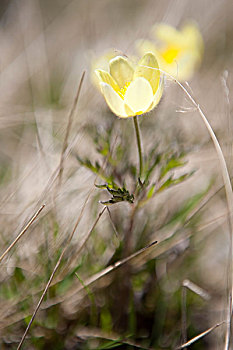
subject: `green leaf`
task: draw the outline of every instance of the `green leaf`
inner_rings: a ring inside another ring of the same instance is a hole
[[[113,323],[112,321],[112,317],[110,312],[106,307],[101,309],[101,313],[100,317],[101,327],[102,331],[107,332],[112,332]]]
[[[147,199],[149,199],[153,196],[155,189],[155,184],[153,184],[150,188],[148,192],[147,193]]]
[[[103,185],[96,185],[97,188],[105,188],[112,196],[111,200],[105,201],[100,202],[105,205],[109,205],[124,201],[126,201],[130,203],[133,203],[134,201],[134,195],[129,193],[129,191],[123,187],[121,189],[120,187],[116,188],[112,188],[112,185],[111,187],[107,184]]]
[[[111,341],[110,341],[103,345],[98,347],[97,350],[111,349],[121,346],[125,345],[117,340],[113,340]]]
[[[103,171],[103,169],[97,161],[96,160],[95,165],[88,159],[83,159],[76,155],[76,158],[82,166],[84,166],[90,170],[95,174],[97,175],[105,181],[112,184],[114,183],[112,176],[110,176],[106,175]]]
[[[194,171],[190,173],[186,173],[177,178],[173,178],[173,175],[170,176],[161,186],[158,191],[159,192],[160,192],[166,189],[171,187],[172,186],[179,184],[184,181],[186,180],[193,175]]]
[[[197,194],[196,194],[190,198],[179,208],[177,212],[173,215],[168,224],[174,224],[178,222],[185,222],[186,219],[189,214],[198,204],[206,194],[209,190],[210,186],[208,186],[205,190]]]
[[[145,170],[145,178],[144,182],[147,183],[148,183],[148,181],[152,173],[156,166],[160,163],[162,158],[160,154],[159,154],[157,155],[156,156],[154,160],[153,159],[152,165],[148,166],[148,168],[149,169]]]
[[[184,162],[182,159],[182,157],[176,158],[173,155],[172,158],[170,158],[165,166],[163,166],[160,172],[160,176],[159,178],[160,180],[170,171],[178,167],[184,166],[187,162]]]

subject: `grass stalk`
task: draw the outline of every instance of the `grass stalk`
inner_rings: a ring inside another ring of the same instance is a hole
[[[32,224],[36,219],[44,208],[45,207],[44,203],[36,212],[31,218],[26,225],[20,232],[15,239],[4,252],[0,257],[0,263],[9,252],[15,245],[19,240],[25,233]]]
[[[232,324],[232,297],[233,281],[232,277],[233,269],[233,194],[232,189],[231,182],[225,159],[220,145],[218,140],[208,120],[200,106],[191,95],[188,91],[176,78],[164,71],[160,69],[147,66],[142,66],[154,70],[158,70],[173,80],[183,91],[197,110],[208,131],[213,143],[219,160],[220,168],[222,174],[226,195],[228,211],[229,222],[230,230],[230,244],[229,248],[228,271],[229,271],[228,278],[228,306],[227,323],[227,327],[225,339],[225,345],[224,350],[228,350],[230,345],[231,332]]]
[[[70,235],[63,249],[48,281],[45,287],[38,303],[33,313],[26,329],[17,348],[17,350],[21,349],[24,342],[27,334],[32,324],[41,305],[48,290],[57,271],[60,265],[64,255],[65,254],[74,235],[83,215],[83,213],[90,195],[92,191],[92,189],[91,189],[88,194],[82,208],[78,218]],[[106,208],[105,206],[104,209],[101,211],[91,229],[91,233],[93,231],[99,220]],[[81,249],[79,249],[78,253],[79,253]],[[82,248],[84,244],[80,247]]]
[[[216,150],[218,157],[225,188],[227,202],[228,212],[230,231],[230,242],[229,251],[228,272],[229,270],[228,281],[229,285],[228,290],[228,306],[227,311],[228,309],[227,322],[227,329],[225,339],[225,345],[224,350],[228,350],[230,345],[231,332],[232,324],[232,294],[233,282],[232,278],[233,268],[233,196],[231,182],[225,159],[220,145],[218,140],[207,118],[202,110],[200,106],[194,99],[183,85],[175,79],[175,82],[178,84],[188,97],[199,113],[210,135]]]
[[[68,146],[68,140],[70,132],[72,126],[73,118],[76,106],[77,106],[83,82],[85,75],[85,70],[82,74],[79,84],[77,92],[71,109],[68,117],[68,121],[67,125],[66,132],[63,144],[60,160],[59,169],[58,180],[58,184],[60,185],[62,181],[62,177],[64,165],[64,157],[66,150]]]

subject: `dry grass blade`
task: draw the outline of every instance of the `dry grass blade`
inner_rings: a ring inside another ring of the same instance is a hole
[[[183,285],[182,287],[182,292],[181,309],[181,327],[182,343],[186,343],[187,339],[187,291],[185,287]]]
[[[89,192],[87,197],[83,205],[82,209],[73,229],[63,249],[57,262],[49,279],[38,303],[35,309],[26,329],[19,344],[17,348],[17,350],[21,349],[27,334],[34,320],[39,309],[46,294],[57,271],[59,267],[63,257],[72,239],[81,219],[86,205],[90,195],[92,191],[92,188]],[[91,232],[92,232],[105,210],[105,206],[102,211],[100,213],[93,226],[92,227]]]
[[[18,235],[16,238],[4,252],[0,257],[0,263],[8,253],[15,245],[19,240],[25,233],[31,225],[36,219],[44,208],[45,206],[45,204],[43,204],[31,218],[24,228],[22,230]]]
[[[116,227],[113,221],[111,213],[109,208],[107,205],[107,210],[109,215],[110,221],[111,224],[113,229],[116,236],[117,237],[119,237]]]
[[[62,179],[63,169],[64,161],[64,157],[66,150],[68,146],[68,140],[72,124],[73,120],[74,112],[78,102],[80,94],[84,79],[85,75],[85,70],[82,74],[78,88],[77,93],[74,100],[72,107],[69,114],[67,127],[62,149],[59,167],[58,183],[60,186]]]
[[[120,334],[112,333],[109,334],[103,331],[98,329],[94,329],[82,328],[77,332],[77,336],[82,339],[85,338],[93,338],[102,339],[114,342],[115,344],[128,345],[133,347],[134,348],[145,350],[154,350],[153,348],[149,347],[145,347],[140,344],[127,339],[128,338],[123,338]]]
[[[150,248],[154,247],[157,242],[158,241],[155,241],[150,244],[146,246],[138,251],[123,259],[111,265],[99,272],[94,275],[85,281],[84,282],[84,283],[86,287],[90,285],[117,268],[125,264],[131,260],[137,257]],[[83,288],[82,286],[77,292],[81,291]]]
[[[220,145],[218,140],[207,118],[199,105],[184,86],[174,77],[161,69],[148,67],[149,66],[142,66],[151,69],[158,70],[173,80],[183,91],[200,114],[201,118],[205,125],[214,144],[219,161],[225,189],[227,201],[228,211],[230,230],[230,236],[229,259],[228,264],[229,276],[228,299],[228,313],[227,330],[225,340],[225,350],[229,350],[230,338],[231,334],[232,316],[232,293],[233,281],[232,277],[233,267],[233,209],[233,194],[232,189],[231,182],[225,159]]]
[[[219,323],[218,323],[212,327],[203,332],[197,336],[193,338],[184,344],[183,344],[175,349],[179,350],[177,349],[183,349],[191,345],[195,342],[202,338],[203,337],[207,335],[215,329],[225,323],[227,322],[223,321]]]
[[[233,196],[231,182],[226,163],[221,147],[215,134],[205,115],[197,102],[193,98],[182,84],[175,79],[178,85],[179,85],[189,98],[190,100],[197,109],[211,137],[215,147],[219,160],[221,170],[225,188],[227,201],[229,221],[230,227],[230,240],[229,257],[230,257],[228,262],[229,276],[228,301],[228,316],[227,329],[225,341],[225,350],[229,349],[230,339],[231,334],[232,316],[232,273],[233,267],[232,269],[233,249]]]
[[[106,205],[100,212],[97,217],[93,225],[87,235],[83,241],[81,245],[76,253],[76,257],[78,256],[84,247],[89,238],[91,234],[98,222],[101,217],[106,209]]]
[[[182,286],[188,289],[198,295],[205,300],[210,300],[211,297],[209,293],[202,288],[197,285],[191,281],[186,279],[185,279],[182,284]]]

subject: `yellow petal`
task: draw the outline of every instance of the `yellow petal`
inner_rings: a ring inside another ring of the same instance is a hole
[[[116,82],[111,75],[107,72],[103,70],[99,69],[98,69],[96,70],[95,71],[95,72],[99,80],[99,82],[101,82],[109,84],[116,92],[120,90],[119,87]]]
[[[129,106],[125,104],[125,110],[128,117],[132,117],[136,115]]]
[[[124,87],[126,83],[131,81],[133,77],[133,69],[129,63],[127,59],[121,56],[118,56],[114,58],[109,62],[110,68],[110,73],[115,80],[121,89],[122,88]]]
[[[160,75],[159,66],[156,57],[151,53],[146,53],[139,62],[137,67],[134,73],[134,79],[138,78],[139,77],[143,77],[147,80],[148,80],[152,88],[153,92],[153,94],[155,94],[158,88],[160,81]],[[147,68],[150,67],[152,68]]]
[[[173,62],[168,64],[166,61],[161,59],[160,62],[161,69],[169,74],[181,82],[190,79],[194,73],[195,70],[200,62],[200,57],[197,51],[193,50],[185,50],[179,55],[178,59]]]
[[[173,27],[169,25],[164,23],[159,23],[161,24],[157,24],[152,28],[152,32],[158,40],[167,44],[174,46],[179,44],[182,36],[180,32]]]
[[[146,40],[141,39],[136,41],[136,47],[140,54],[141,55],[143,55],[149,52],[151,52],[156,55],[157,54],[157,50],[156,46],[152,41]]]
[[[152,88],[150,84],[146,79],[142,77],[138,77],[131,83],[127,90],[125,94],[124,101],[130,108],[135,114],[139,114],[145,113],[151,104],[153,100],[153,92]]]
[[[149,108],[148,108],[147,112],[151,111],[159,102],[161,98],[163,93],[164,83],[164,79],[163,76],[160,80],[160,83],[155,95],[153,97],[153,101]]]
[[[204,45],[202,37],[200,32],[196,24],[192,22],[189,22],[182,27],[181,31],[183,35],[185,42],[186,46],[190,48],[190,49],[194,49],[199,50],[200,54],[202,54],[204,47]]]
[[[102,82],[101,84],[100,82],[101,89],[107,103],[112,112],[118,116],[124,118],[128,116],[125,111],[124,105],[124,101],[115,91],[109,84]]]
[[[109,50],[104,53],[104,54],[100,56],[96,56],[93,52],[89,52],[89,55],[92,56],[91,61],[91,68],[90,73],[91,79],[93,84],[100,89],[99,82],[99,80],[95,72],[96,69],[100,69],[105,71],[109,71],[109,62],[110,60],[118,55],[114,49],[109,49]]]
[[[184,51],[179,60],[178,63],[177,79],[181,81],[189,80],[193,75],[196,68],[200,61],[200,56],[199,56],[197,51],[193,51],[189,50],[191,51]]]

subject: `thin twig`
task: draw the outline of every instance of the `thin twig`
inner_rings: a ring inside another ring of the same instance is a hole
[[[175,349],[178,349],[176,350],[180,349],[184,349],[189,346],[203,337],[207,335],[215,329],[225,323],[227,322],[225,321],[221,321],[223,322],[218,323],[212,327],[203,332],[190,340],[184,344],[183,344]]]
[[[157,243],[157,241],[155,241],[150,244],[146,246],[138,251],[123,259],[119,261],[118,261],[99,272],[94,275],[86,280],[87,281],[84,281],[86,287],[87,287],[95,282],[101,278],[114,270],[119,267],[120,267],[133,259],[140,255],[144,252],[150,248],[154,247]],[[80,287],[80,289],[76,291],[78,292],[80,291],[84,288]]]
[[[123,337],[119,334],[115,333],[103,332],[104,331],[97,329],[99,328],[95,328],[92,330],[89,328],[82,327],[81,329],[76,332],[76,335],[81,338],[91,338],[102,339],[115,342],[115,344],[123,345],[127,346],[128,345],[133,348],[138,348],[141,350],[154,350],[154,348],[150,347],[146,347],[129,339],[130,338]]]
[[[45,204],[43,204],[31,218],[24,228],[21,231],[16,238],[4,252],[0,257],[0,263],[8,253],[15,245],[18,241],[24,234],[28,229],[31,225],[36,219],[44,208],[45,206]]]
[[[182,284],[182,288],[183,287],[190,290],[191,291],[196,294],[203,299],[207,301],[211,299],[211,297],[209,293],[199,286],[191,281],[187,279],[185,279]]]
[[[187,341],[187,307],[186,303],[187,297],[187,291],[185,287],[186,286],[182,286],[182,298],[181,303],[182,307],[181,311],[182,321],[181,320],[182,326],[182,343],[186,343]]]
[[[79,84],[76,96],[75,97],[73,104],[68,117],[68,121],[67,125],[66,132],[63,144],[60,161],[59,168],[58,180],[58,184],[60,185],[62,181],[62,177],[64,165],[64,155],[66,150],[68,146],[68,140],[72,124],[73,120],[74,112],[78,102],[82,86],[85,74],[85,71],[83,71]]]
[[[99,220],[103,214],[106,209],[106,206],[104,206],[104,207],[100,212],[95,221],[89,232],[83,241],[81,245],[76,253],[76,258],[79,255],[86,243],[90,236],[97,224]]]
[[[51,275],[42,294],[40,299],[36,307],[25,331],[19,344],[16,350],[20,350],[23,344],[27,334],[32,324],[39,309],[44,298],[57,271],[59,267],[63,257],[72,239],[81,219],[86,205],[92,191],[93,191],[93,187],[89,192],[87,197],[83,205],[82,209],[78,218],[70,235],[63,249]],[[92,228],[92,230],[93,230],[99,219],[102,214],[101,215],[99,214],[98,218],[95,222]],[[104,208],[101,213],[103,213],[105,209],[105,206]]]
[[[114,224],[110,210],[108,206],[107,207],[106,205],[109,216],[112,227],[117,238],[118,237],[119,239],[119,235],[116,228],[115,224]]]

